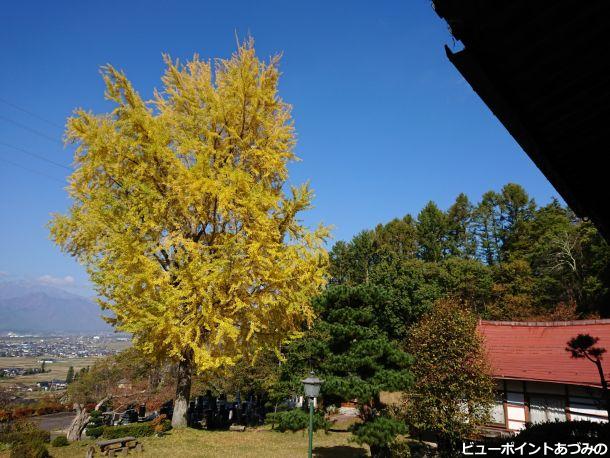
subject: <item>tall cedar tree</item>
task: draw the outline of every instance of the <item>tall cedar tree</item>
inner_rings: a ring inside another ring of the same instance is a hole
[[[407,420],[418,428],[437,432],[441,451],[446,456],[453,456],[457,442],[472,433],[475,428],[488,420],[493,398],[494,385],[485,358],[482,339],[476,329],[477,317],[460,302],[449,300],[442,300],[411,329],[409,347],[415,359],[412,369],[415,379],[415,383],[407,395]]]
[[[420,257],[425,261],[439,261],[443,258],[447,251],[446,239],[447,233],[447,217],[438,207],[434,202],[430,201],[421,211],[418,216],[417,228],[419,251]]]
[[[477,238],[478,256],[481,259],[488,265],[494,265],[500,262],[501,254],[501,246],[502,226],[498,209],[499,203],[499,195],[493,191],[488,191],[482,197],[481,201],[476,208],[474,212],[474,230]]]
[[[502,242],[502,260],[507,261],[522,257],[524,253],[529,249],[528,243],[529,239],[528,234],[530,227],[530,223],[534,216],[536,205],[522,186],[513,183],[509,183],[502,188],[499,201],[500,211],[500,219],[502,223],[502,231],[501,236]]]
[[[476,244],[471,227],[473,207],[468,198],[465,194],[460,193],[457,197],[453,205],[448,209],[446,217],[447,219],[447,243],[448,255],[468,259],[474,258],[476,254]]]
[[[335,244],[330,254],[332,283],[352,285],[366,283],[370,281],[370,270],[380,259],[379,241],[375,232],[366,230],[359,233],[353,237],[349,244],[340,241]]]
[[[415,221],[411,215],[407,215],[401,219],[395,219],[384,225],[378,224],[375,229],[375,236],[378,248],[383,259],[407,259],[416,257],[417,251],[417,237]]]
[[[185,426],[192,373],[228,365],[298,336],[302,325],[314,318],[309,299],[323,287],[327,255],[322,244],[329,231],[323,226],[312,232],[298,222],[297,215],[309,207],[313,192],[305,185],[284,193],[288,163],[294,160],[295,137],[289,106],[278,97],[278,56],[265,63],[256,58],[252,40],[240,45],[230,59],[216,60],[214,65],[196,56],[183,66],[165,56],[167,68],[162,80],[163,87],[150,102],[144,102],[123,73],[109,65],[102,68],[107,98],[117,106],[110,114],[95,115],[79,108],[68,122],[66,140],[76,145],[75,170],[70,177],[68,191],[73,203],[67,215],[55,215],[50,225],[53,240],[85,265],[98,293],[101,306],[112,311],[115,328],[132,334],[136,346],[145,352],[178,361],[179,365],[173,425]]]

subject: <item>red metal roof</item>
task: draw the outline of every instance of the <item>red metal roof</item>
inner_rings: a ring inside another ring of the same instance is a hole
[[[600,339],[596,346],[607,348],[606,358],[602,362],[606,378],[610,378],[610,325],[610,319],[559,322],[512,322],[480,321],[478,328],[484,339],[488,359],[494,378],[551,382],[590,386],[602,386],[596,366],[587,359],[574,359],[564,350],[568,341],[579,334],[589,334]]]

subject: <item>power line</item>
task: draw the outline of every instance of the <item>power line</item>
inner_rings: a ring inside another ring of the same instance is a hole
[[[36,153],[27,150],[20,147],[5,143],[6,142],[0,142],[0,145],[11,148],[24,153],[41,160],[56,166],[67,170],[72,171],[71,168],[63,164],[54,161]]]
[[[10,123],[30,132],[35,134],[52,142],[62,145],[62,142],[53,137],[42,132],[38,131],[18,122],[11,119],[0,114],[0,119]]]
[[[6,100],[0,97],[0,102],[6,105],[25,113],[39,120],[56,127],[63,129],[64,127],[55,122],[47,119],[41,116],[22,107]]]
[[[57,178],[39,171],[22,165],[18,163],[12,161],[8,159],[2,157],[0,160],[5,162],[13,166],[44,177],[60,183],[62,184],[66,184],[65,182]]]

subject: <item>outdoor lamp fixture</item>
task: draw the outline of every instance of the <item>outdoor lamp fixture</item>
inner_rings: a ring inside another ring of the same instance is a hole
[[[324,381],[318,378],[312,370],[308,377],[302,381],[304,387],[304,391],[309,400],[309,440],[308,457],[312,458],[313,434],[313,425],[314,403],[314,399],[319,395],[321,386]]]

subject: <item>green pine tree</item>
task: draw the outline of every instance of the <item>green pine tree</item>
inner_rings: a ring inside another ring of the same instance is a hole
[[[447,220],[444,213],[438,207],[434,202],[430,201],[420,212],[417,219],[417,230],[419,250],[420,257],[425,261],[440,261],[445,255],[447,251]]]
[[[325,381],[321,389],[325,404],[356,399],[359,404],[363,423],[354,430],[355,440],[370,445],[372,456],[380,456],[387,451],[397,434],[405,431],[404,424],[400,421],[388,418],[380,401],[380,391],[401,391],[408,388],[412,379],[410,370],[411,358],[397,343],[389,338],[386,331],[387,321],[382,314],[387,302],[383,289],[372,285],[360,285],[355,287],[341,286],[331,287],[314,302],[320,317],[305,338],[290,345],[280,379],[284,386],[300,390],[299,381],[311,368]],[[372,429],[377,430],[383,428],[384,434],[372,434]]]
[[[450,256],[470,259],[474,258],[476,254],[476,242],[472,228],[473,207],[468,198],[464,193],[460,193],[453,204],[449,209],[446,216],[447,222],[447,243],[448,253]]]
[[[66,383],[69,384],[73,382],[75,373],[74,372],[74,367],[72,366],[70,366],[67,373],[66,379]]]

